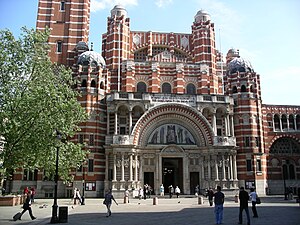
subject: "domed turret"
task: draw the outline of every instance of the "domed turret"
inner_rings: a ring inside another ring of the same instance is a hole
[[[194,18],[196,23],[210,21],[211,19],[210,14],[209,14],[205,11],[201,9],[201,10],[198,11]]]
[[[82,50],[87,51],[89,50],[87,43],[83,41],[79,41],[76,46],[77,51],[78,50]]]
[[[101,55],[102,54],[92,51],[86,51],[80,55],[78,59],[77,64],[82,65],[90,65],[88,64],[95,66],[99,66],[103,68],[104,68],[106,64],[105,61]]]
[[[249,61],[244,59],[240,57],[237,57],[233,59],[228,63],[227,69],[230,74],[238,72],[254,72],[254,71],[250,62]]]
[[[111,11],[111,17],[115,17],[113,16],[119,17],[123,15],[124,15],[125,18],[127,18],[127,13],[126,9],[122,6],[120,5],[116,5]]]

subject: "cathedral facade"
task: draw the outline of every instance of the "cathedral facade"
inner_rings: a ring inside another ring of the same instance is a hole
[[[150,185],[155,193],[159,193],[159,187],[163,184],[167,193],[170,185],[179,186],[184,194],[194,194],[197,184],[201,190],[219,185],[226,191],[234,194],[241,185],[247,188],[255,187],[259,194],[283,194],[286,187],[292,187],[295,193],[300,186],[300,106],[280,105],[267,105],[262,103],[260,81],[260,75],[255,72],[250,62],[242,58],[237,49],[229,49],[224,60],[223,54],[216,49],[214,24],[210,15],[203,10],[198,11],[191,22],[191,33],[173,33],[133,31],[130,27],[130,18],[125,8],[116,4],[107,19],[107,32],[102,35],[102,53],[97,53],[88,47],[90,12],[90,0],[40,0],[37,21],[37,29],[42,30],[50,26],[51,32],[49,39],[51,60],[72,68],[74,79],[78,79],[77,90],[82,94],[78,100],[90,115],[89,120],[81,125],[81,131],[72,139],[76,142],[86,143],[87,159],[74,173],[74,182],[70,184],[59,183],[59,196],[64,197],[70,196],[74,187],[84,188],[86,197],[97,197],[103,195],[104,190],[111,189],[117,195],[127,189],[133,190],[134,194],[146,184]],[[54,181],[43,181],[43,169],[38,169],[30,180],[26,170],[15,174],[12,183],[13,190],[18,190],[25,186],[35,186],[39,197],[50,197],[54,189]]]

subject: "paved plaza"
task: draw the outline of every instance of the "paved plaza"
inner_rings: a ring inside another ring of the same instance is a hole
[[[68,206],[68,224],[75,225],[90,225],[94,224],[101,225],[103,224],[108,225],[188,225],[215,224],[214,215],[214,207],[210,207],[206,198],[204,198],[204,205],[199,205],[197,197],[188,197],[158,199],[157,205],[153,205],[153,199],[140,200],[136,199],[130,199],[130,203],[124,205],[123,200],[117,199],[118,205],[112,204],[112,216],[107,218],[105,205],[102,204],[103,199],[86,199],[85,205],[73,205],[73,201],[69,199],[58,199],[59,206]],[[258,205],[258,209],[259,218],[252,218],[251,206],[249,208],[251,219],[251,224],[256,225],[300,225],[300,206],[293,200],[283,200],[283,196],[273,196],[271,197],[262,197],[262,204]],[[32,205],[33,213],[38,219],[32,221],[29,216],[28,211],[24,214],[21,221],[13,221],[12,218],[15,213],[22,210],[21,206],[5,207],[0,207],[0,225],[17,224],[24,225],[28,224],[35,225],[49,224],[52,213],[52,209],[53,199],[36,199],[36,202]],[[230,225],[237,224],[238,220],[239,204],[234,202],[234,197],[227,197],[225,200],[223,225]],[[247,224],[245,214],[243,217],[243,224]]]

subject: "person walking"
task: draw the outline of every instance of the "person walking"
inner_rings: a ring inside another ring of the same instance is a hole
[[[239,198],[240,202],[239,215],[239,223],[237,224],[242,224],[243,217],[242,212],[243,214],[243,210],[245,210],[247,218],[247,225],[250,225],[250,219],[248,205],[249,197],[248,193],[244,190],[244,187],[240,187]]]
[[[178,198],[179,198],[180,190],[180,189],[177,185],[175,188],[175,193],[177,197]]]
[[[106,217],[112,216],[111,215],[111,210],[110,208],[112,203],[112,199],[116,204],[117,206],[118,204],[114,198],[111,191],[112,190],[108,190],[105,195],[103,204],[105,204],[107,208],[107,213]]]
[[[34,202],[34,198],[36,193],[36,191],[34,187],[31,187],[30,191],[31,189],[31,198],[32,204]]]
[[[174,189],[172,185],[170,185],[169,188],[169,197],[172,198],[174,191]]]
[[[214,195],[214,200],[215,208],[214,213],[215,211],[215,216],[216,224],[222,224],[223,214],[223,206],[225,197],[224,193],[221,192],[221,187],[219,186],[217,186],[217,191]]]
[[[256,208],[257,194],[254,189],[255,188],[251,188],[250,191],[249,197],[250,197],[252,204],[252,208],[253,216],[254,218],[258,218],[257,210]]]
[[[164,196],[164,188],[163,184],[161,184],[160,189],[160,196]]]
[[[22,215],[28,210],[30,216],[32,220],[35,220],[36,218],[37,217],[33,216],[31,205],[32,201],[31,200],[31,194],[32,194],[30,190],[27,193],[27,195],[25,201],[23,205],[23,211],[21,213],[21,217],[20,215],[19,220],[21,220]]]
[[[74,201],[74,205],[76,205],[76,201],[78,200],[81,205],[81,199],[80,192],[78,188],[75,188],[74,191],[74,196],[73,197]]]

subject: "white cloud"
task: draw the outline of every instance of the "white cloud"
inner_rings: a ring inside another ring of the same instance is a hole
[[[114,6],[119,4],[125,7],[131,5],[138,5],[138,0],[91,0],[91,11],[94,12],[105,9],[112,9]]]
[[[166,6],[172,3],[174,1],[172,0],[156,0],[155,3],[159,8],[165,7]]]

